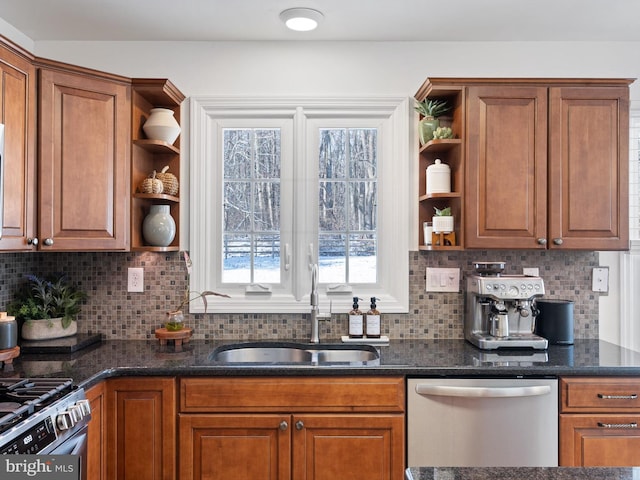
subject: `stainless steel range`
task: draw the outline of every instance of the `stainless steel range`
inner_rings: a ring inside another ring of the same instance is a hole
[[[86,435],[87,425],[91,417],[91,409],[83,389],[74,387],[73,380],[64,378],[0,378],[0,454],[72,454],[80,456],[81,471],[86,473]],[[87,478],[83,472],[80,478]]]
[[[545,293],[543,279],[537,276],[511,275],[502,275],[501,272],[505,264],[501,262],[476,262],[477,275],[469,275],[466,284],[464,334],[467,340],[481,349],[492,350],[500,348],[523,348],[544,349],[548,347],[548,340],[534,334],[536,314],[534,301]]]

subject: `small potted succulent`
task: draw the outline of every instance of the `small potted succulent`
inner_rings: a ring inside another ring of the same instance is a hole
[[[423,117],[420,121],[419,126],[419,131],[420,141],[423,146],[425,144],[434,138],[434,133],[439,126],[439,122],[438,117],[449,111],[451,108],[445,100],[432,99],[426,99],[422,102],[418,102],[414,109]]]
[[[434,206],[435,214],[432,218],[432,229],[434,233],[450,233],[454,231],[454,218],[451,213],[451,207],[440,209]]]

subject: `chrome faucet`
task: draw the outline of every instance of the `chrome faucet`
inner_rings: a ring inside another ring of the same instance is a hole
[[[331,313],[325,314],[320,314],[319,307],[317,287],[318,279],[318,265],[314,263],[311,267],[311,291],[310,295],[311,315],[311,336],[310,343],[315,344],[320,343],[319,334],[319,321],[329,319],[331,318]]]

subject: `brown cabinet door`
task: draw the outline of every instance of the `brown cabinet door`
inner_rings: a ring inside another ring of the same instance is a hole
[[[179,419],[180,445],[179,466],[179,479],[184,480],[219,480],[240,479],[287,480],[291,478],[291,416],[275,414],[236,415],[230,414],[180,414]]]
[[[176,390],[174,378],[157,377],[109,379],[107,386],[107,416],[108,420],[107,439],[108,444],[107,455],[107,473],[109,479],[128,480],[172,480],[176,478]]]
[[[635,466],[640,465],[640,431],[637,427],[640,423],[640,416],[616,414],[615,415],[563,414],[560,418],[560,443],[559,460],[560,466],[584,466],[588,467],[599,466]]]
[[[547,89],[543,87],[513,86],[470,86],[468,90],[467,141],[467,173],[465,195],[465,248],[545,248],[546,233],[547,175]]]
[[[106,462],[105,458],[106,452],[106,406],[105,383],[102,382],[86,390],[86,396],[90,403],[91,409],[91,418],[88,428],[87,457],[87,478],[94,480],[106,479]]]
[[[403,478],[404,464],[404,419],[402,415],[368,415],[364,414],[326,415],[296,415],[293,419],[293,478],[297,480],[360,480],[364,478],[393,480]]]
[[[35,155],[36,135],[35,131],[36,121],[36,92],[35,69],[29,60],[16,54],[4,46],[0,46],[0,121],[5,127],[4,155],[1,160],[4,164],[4,174],[3,197],[4,207],[2,219],[2,237],[0,241],[0,250],[33,250],[33,246],[29,244],[29,238],[35,237],[36,219],[35,203],[36,199],[36,174]]]
[[[629,87],[559,87],[550,89],[549,144],[549,248],[605,250],[628,249],[628,173]]]
[[[75,73],[41,68],[40,72],[39,161],[39,226],[40,250],[127,250],[129,241],[130,115],[130,86],[120,82]]]

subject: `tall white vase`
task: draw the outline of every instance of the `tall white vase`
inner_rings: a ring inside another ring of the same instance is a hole
[[[149,139],[164,141],[172,145],[178,137],[181,131],[180,126],[174,117],[174,113],[172,110],[164,108],[154,108],[150,110],[150,115],[149,117],[142,127],[145,134]]]

